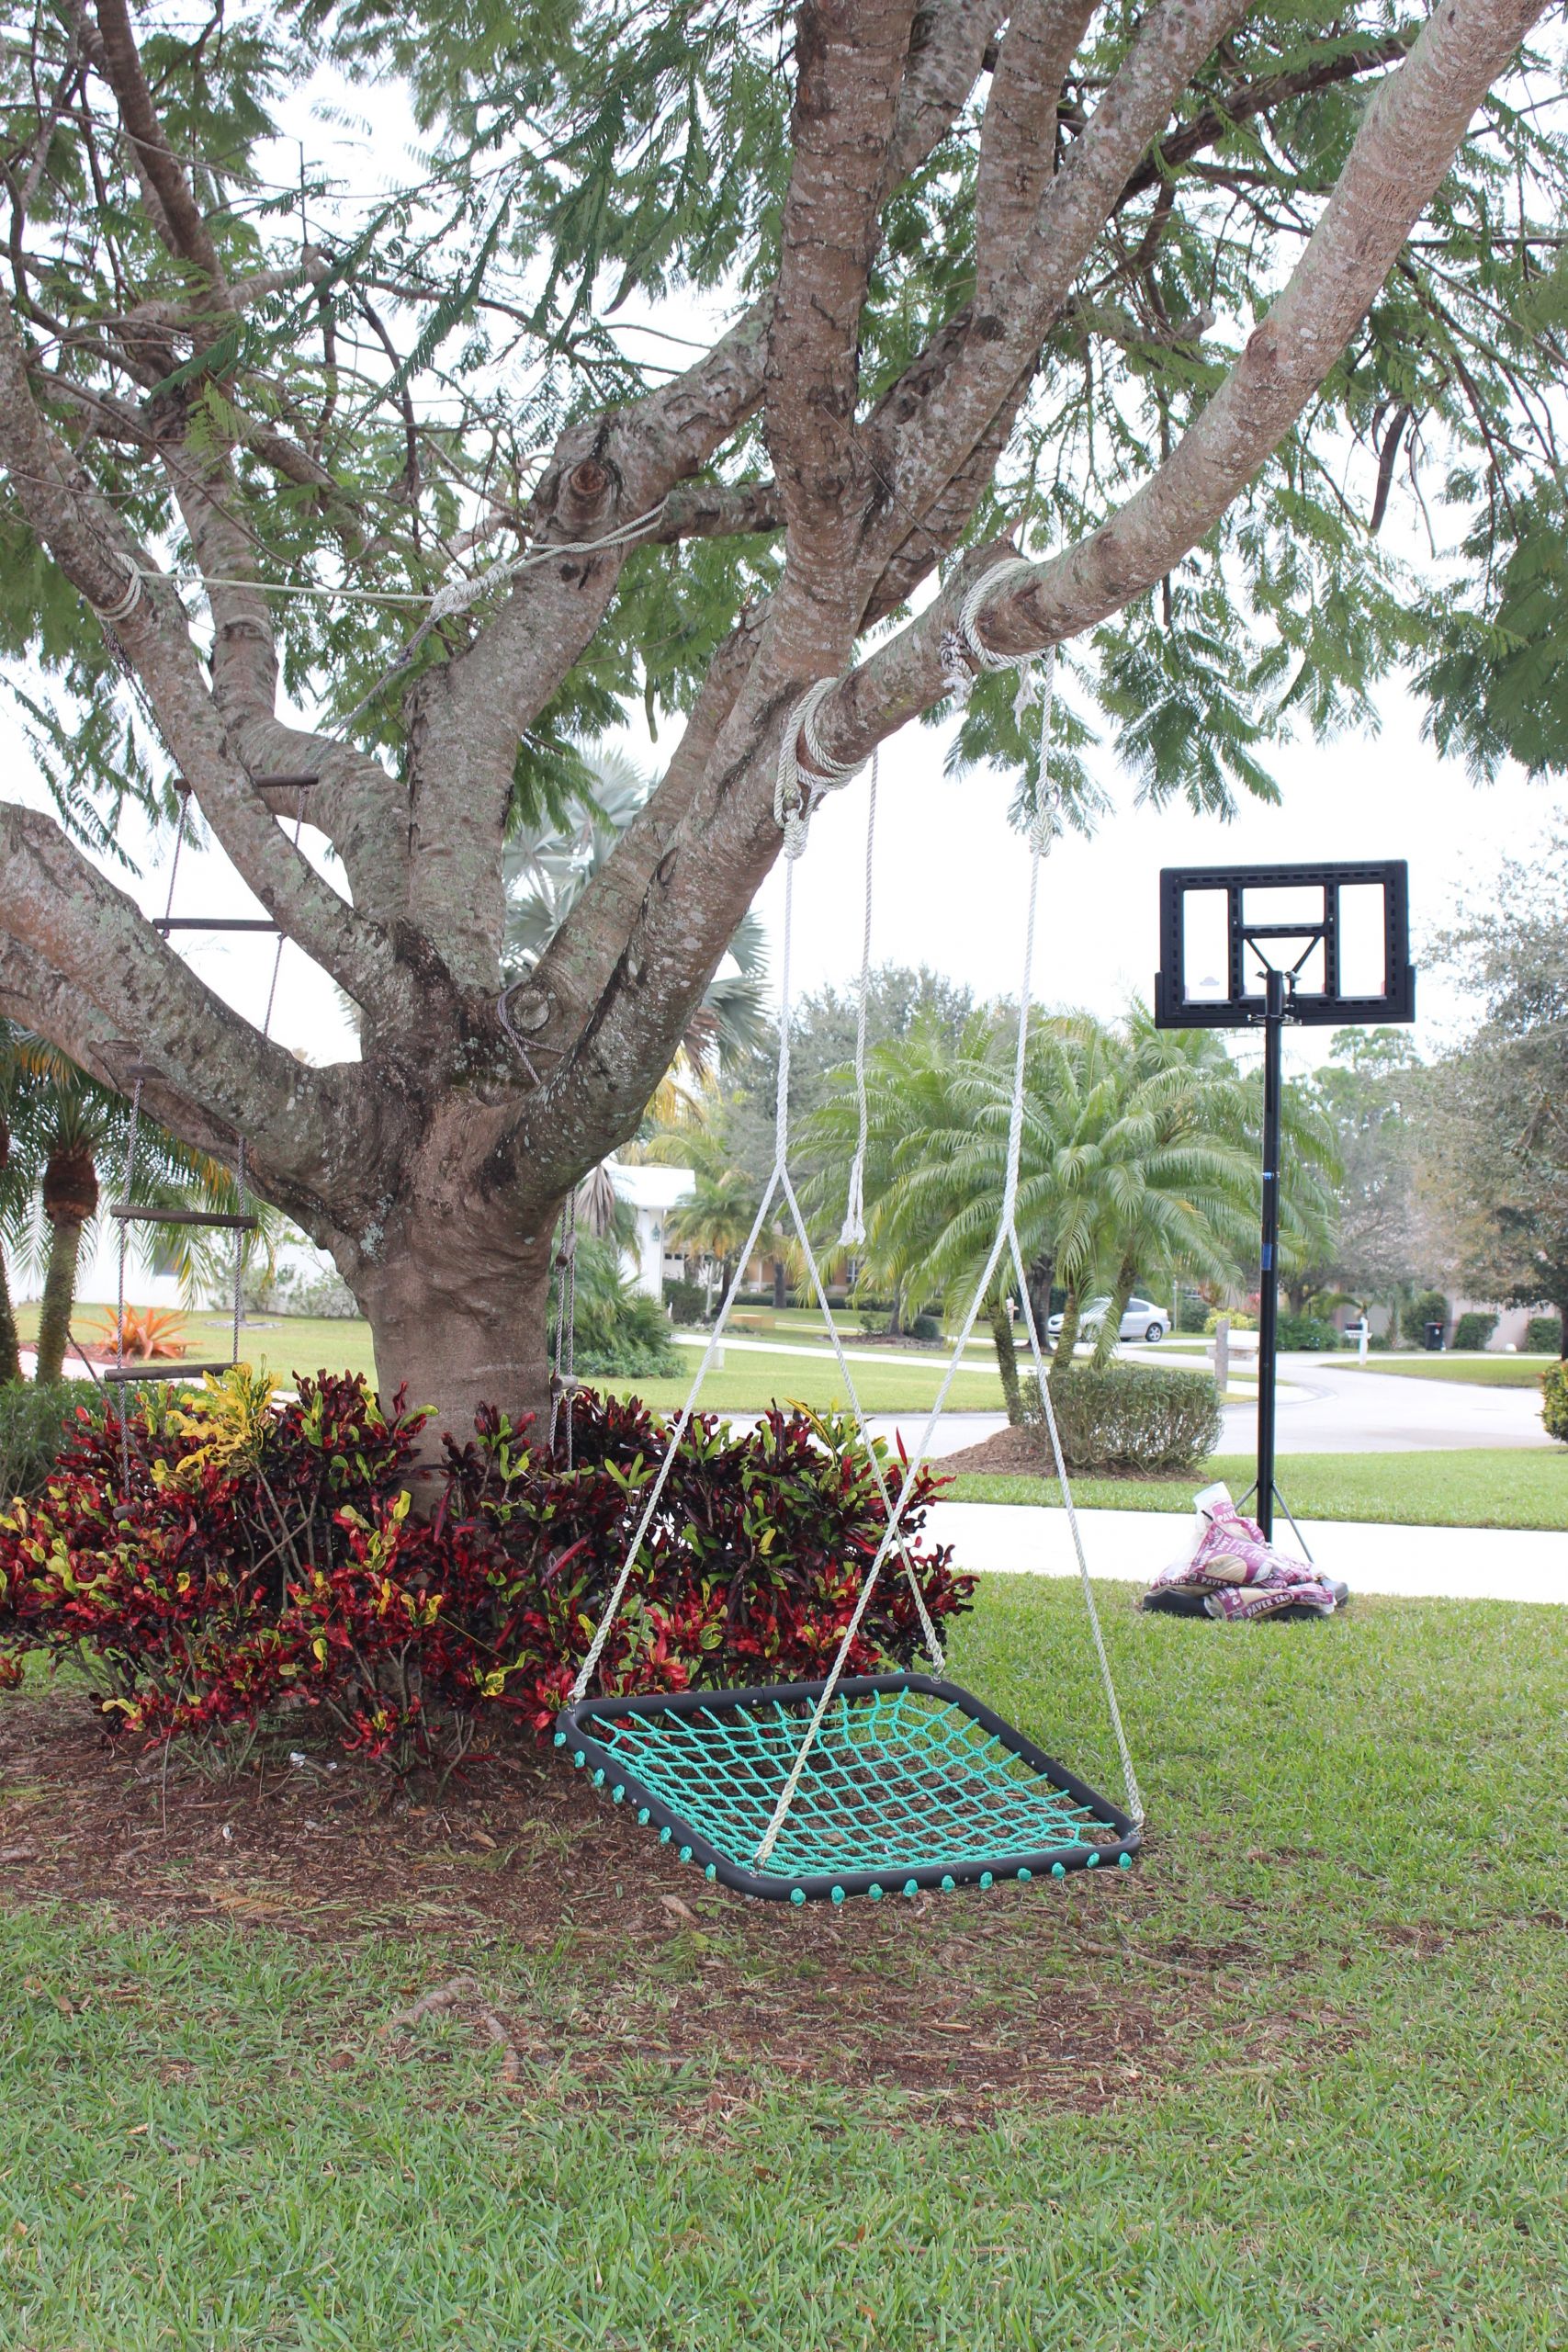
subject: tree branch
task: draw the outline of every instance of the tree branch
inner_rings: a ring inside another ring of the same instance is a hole
[[[985,613],[985,639],[998,650],[1021,655],[1077,636],[1153,586],[1203,538],[1290,430],[1337,361],[1455,157],[1472,116],[1541,12],[1541,0],[1441,0],[1404,62],[1381,85],[1363,121],[1340,180],[1285,288],[1168,462],[1097,532],[1037,570],[1034,581],[998,597]],[[818,725],[826,751],[838,759],[863,758],[875,742],[942,699],[946,690],[942,645],[967,582],[955,582],[916,621],[870,658],[822,707]]]
[[[1064,80],[1099,0],[1024,0],[1011,11],[994,73],[981,132],[976,194],[976,305],[985,310],[994,298],[998,283],[1027,233],[1055,171],[1058,109]]]
[[[409,699],[416,785],[410,910],[474,987],[497,988],[505,914],[498,859],[519,735],[552,697],[601,625],[632,544],[631,540],[541,565],[520,576],[468,648],[421,678]],[[556,541],[595,540],[655,511],[676,485],[700,470],[761,399],[769,304],[754,304],[694,367],[638,403],[564,432],[529,510],[541,551]]]
[[[113,90],[136,165],[147,195],[149,211],[173,255],[203,273],[218,294],[226,298],[223,271],[212,239],[185,173],[173,154],[159,121],[143,72],[126,0],[95,0],[100,38],[97,59]]]
[[[0,983],[31,1001],[41,1027],[123,1091],[131,1062],[149,1059],[159,1067],[165,1091],[183,1103],[187,1132],[192,1110],[231,1134],[265,1132],[268,1159],[285,1172],[317,1171],[326,1145],[332,1087],[231,1011],[160,939],[135,904],[80,854],[49,817],[11,804],[0,804]],[[210,1126],[186,1139],[209,1140]]]
[[[998,0],[926,0],[915,11],[909,40],[908,62],[899,94],[880,196],[882,203],[924,163],[953,127],[982,72],[986,55],[1005,9]]]
[[[1083,133],[1049,185],[1010,266],[993,271],[991,302],[969,307],[947,325],[880,404],[871,425],[884,472],[897,492],[874,541],[878,573],[908,533],[908,520],[957,473],[1029,367],[1134,168],[1196,69],[1247,11],[1247,0],[1163,0],[1144,23]]]
[[[767,364],[766,435],[786,515],[786,602],[801,616],[795,628],[805,676],[842,657],[846,617],[845,580],[854,560],[861,521],[863,469],[852,430],[858,393],[860,325],[870,269],[880,238],[880,207],[913,13],[911,0],[806,0],[797,18],[797,82],[792,119],[794,162],[784,209],[781,263]]]
[[[1412,24],[1381,41],[1350,51],[1292,73],[1262,77],[1236,85],[1179,130],[1156,142],[1147,158],[1129,178],[1121,201],[1125,203],[1173,176],[1178,169],[1207,148],[1218,144],[1232,130],[1300,96],[1311,95],[1398,62],[1408,53],[1419,28]]]

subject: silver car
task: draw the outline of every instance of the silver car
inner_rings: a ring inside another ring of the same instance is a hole
[[[1146,1300],[1134,1296],[1128,1300],[1121,1319],[1119,1337],[1122,1341],[1143,1340],[1152,1344],[1163,1340],[1171,1326],[1168,1311]],[[1079,1334],[1089,1340],[1099,1334],[1111,1303],[1107,1295],[1088,1301],[1080,1315]],[[1064,1319],[1062,1313],[1051,1316],[1046,1328],[1051,1339],[1059,1338]]]

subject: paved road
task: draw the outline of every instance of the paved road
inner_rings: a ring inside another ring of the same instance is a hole
[[[1281,1388],[1277,1428],[1279,1453],[1384,1452],[1551,1446],[1541,1422],[1539,1393],[1355,1371],[1324,1372],[1311,1355],[1294,1354],[1280,1361],[1289,1384]],[[942,1416],[932,1445],[932,1454],[949,1453],[978,1442],[1007,1426],[997,1414],[953,1413]],[[1250,1400],[1225,1408],[1221,1451],[1249,1454],[1256,1446],[1256,1407]],[[918,1413],[872,1417],[873,1429],[890,1439],[899,1430],[911,1450],[924,1420]]]
[[[1568,1535],[1558,1532],[1384,1526],[1366,1523],[1305,1521],[1302,1531],[1314,1561],[1359,1592],[1412,1597],[1494,1600],[1568,1605]],[[1065,1511],[1035,1506],[946,1503],[933,1506],[925,1531],[932,1541],[955,1544],[957,1567],[970,1571],[1067,1577],[1078,1573]],[[1192,1514],[1098,1510],[1079,1515],[1086,1555],[1091,1576],[1146,1584],[1190,1546]],[[1288,1531],[1281,1531],[1281,1549],[1293,1549]]]

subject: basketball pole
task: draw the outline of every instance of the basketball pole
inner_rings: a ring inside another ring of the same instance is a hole
[[[1275,1491],[1277,1363],[1279,1196],[1282,1142],[1282,1035],[1286,1014],[1286,974],[1270,967],[1265,976],[1262,1175],[1256,1508],[1258,1523],[1266,1540],[1272,1542]]]

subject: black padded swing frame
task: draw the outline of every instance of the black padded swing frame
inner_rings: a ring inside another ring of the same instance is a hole
[[[1141,1825],[960,1686],[918,1671],[841,1678],[835,1693],[844,1699],[911,1690],[956,1709],[1113,1835],[1103,1841],[1079,1842],[1000,1854],[967,1854],[931,1863],[811,1873],[784,1873],[738,1863],[637,1775],[624,1756],[594,1736],[593,1725],[606,1719],[649,1718],[779,1704],[809,1708],[829,1687],[826,1679],[733,1689],[705,1689],[628,1697],[602,1695],[571,1702],[558,1714],[554,1741],[618,1804],[628,1806],[711,1879],[748,1896],[773,1901],[838,1901],[877,1889],[884,1894],[1049,1876],[1089,1867],[1127,1865],[1143,1842]]]

